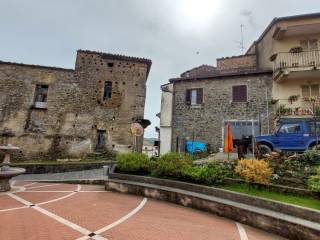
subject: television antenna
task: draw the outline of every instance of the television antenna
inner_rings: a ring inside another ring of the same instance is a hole
[[[244,25],[242,24],[240,26],[241,32],[241,36],[240,47],[243,55],[244,51],[244,38],[243,33]]]

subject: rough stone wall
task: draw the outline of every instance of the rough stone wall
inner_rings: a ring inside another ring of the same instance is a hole
[[[227,72],[232,71],[236,69],[255,69],[256,67],[256,55],[253,55],[249,54],[247,55],[243,55],[239,56],[229,57],[217,59],[217,70]]]
[[[173,116],[172,149],[175,150],[177,145],[177,137],[179,137],[179,149],[183,147],[182,143],[184,139],[193,139],[205,142],[209,147],[211,151],[217,151],[219,147],[222,147],[222,129],[224,120],[241,120],[258,119],[258,114],[266,116],[267,101],[266,100],[265,89],[268,88],[268,93],[271,93],[272,75],[252,75],[250,76],[243,76],[202,80],[186,81],[176,81],[174,84],[174,105]],[[185,98],[186,90],[190,88],[204,88],[204,103],[200,106],[190,106],[185,103]],[[244,103],[232,103],[232,85],[247,85],[248,93],[248,102]],[[262,118],[262,132],[266,134],[267,122],[267,118]]]
[[[121,60],[116,60],[102,54],[97,54],[85,51],[79,51],[76,62],[76,78],[79,82],[79,86],[82,90],[80,102],[85,103],[85,113],[90,113],[89,109],[95,109],[94,113],[91,112],[90,117],[94,116],[94,119],[89,120],[92,124],[94,135],[99,130],[104,130],[108,139],[108,143],[113,149],[117,150],[123,147],[132,146],[133,140],[130,131],[130,126],[136,119],[143,118],[146,93],[147,65],[143,63]],[[103,100],[104,81],[112,81],[112,100]]]
[[[130,124],[138,118],[143,118],[148,64],[137,62],[107,59],[100,54],[78,51],[75,70],[66,70],[46,67],[7,63],[0,63],[0,143],[11,143],[21,148],[20,157],[24,159],[43,159],[65,157],[80,157],[94,151],[97,143],[97,137],[98,131],[104,131],[105,143],[105,149],[112,150],[128,151],[132,148],[133,140],[130,133]],[[36,84],[44,84],[48,85],[47,109],[37,109],[33,107]],[[107,101],[103,100],[104,81],[112,81],[112,99]],[[108,67],[108,62],[113,62],[113,68]],[[14,136],[7,137],[8,133]]]

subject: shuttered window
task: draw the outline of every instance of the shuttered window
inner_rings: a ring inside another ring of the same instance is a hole
[[[201,105],[203,102],[203,88],[197,88],[195,89],[187,89],[186,92],[186,96],[185,101],[187,105]]]
[[[311,97],[310,96],[310,89],[308,85],[304,85],[306,86],[301,86],[302,93],[302,97],[307,98]]]
[[[301,87],[302,97],[305,98],[315,97],[319,97],[320,93],[319,95],[319,85],[304,85],[302,86]]]
[[[305,39],[307,40],[302,40],[301,39],[300,44],[304,51],[308,51],[317,50],[318,48],[318,39]]]
[[[232,102],[247,102],[247,86],[245,85],[239,85],[237,86],[233,86],[232,89]]]

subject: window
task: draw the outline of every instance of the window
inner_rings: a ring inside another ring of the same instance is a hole
[[[284,134],[293,134],[300,133],[301,130],[300,125],[301,124],[284,124],[284,126],[283,124],[279,130],[279,133]]]
[[[318,40],[316,39],[305,39],[307,40],[302,40],[301,39],[300,44],[304,51],[308,51],[317,50],[318,48]]]
[[[232,89],[232,102],[247,102],[247,86],[245,85],[239,85],[237,86],[233,86]]]
[[[194,89],[187,89],[186,94],[186,104],[189,105],[201,105],[203,102],[203,88],[198,88]]]
[[[106,131],[104,130],[97,130],[97,141],[96,150],[101,150],[105,148],[105,135]]]
[[[35,91],[35,102],[43,102],[41,103],[47,102],[48,86],[49,85],[38,85],[37,83]]]
[[[319,97],[319,85],[303,85],[302,87],[301,85],[301,90],[302,96],[303,98],[318,97]]]
[[[310,128],[310,131],[311,135],[319,135],[320,133],[320,122],[316,121],[310,121],[308,124]]]
[[[103,100],[107,100],[112,98],[112,82],[110,81],[105,81],[104,90]]]

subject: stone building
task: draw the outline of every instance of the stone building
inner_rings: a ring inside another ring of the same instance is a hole
[[[265,134],[270,132],[275,125],[275,121],[283,116],[310,115],[313,101],[320,108],[320,17],[320,13],[315,13],[277,18],[274,18],[261,35],[249,48],[245,55],[217,59],[216,67],[207,65],[203,65],[185,72],[178,78],[170,79],[168,84],[162,86],[162,102],[160,118],[160,153],[171,151],[183,150],[183,144],[186,139],[202,141],[209,145],[210,150],[217,151],[223,144],[226,123],[231,123],[233,132],[236,138],[241,138],[244,130],[245,135]]]
[[[238,56],[217,60],[217,68],[212,67],[212,71],[208,73],[208,66],[205,67],[205,71],[201,72],[197,67],[195,75],[191,70],[184,73],[178,78],[169,79],[170,83],[162,86],[162,105],[160,117],[160,153],[164,153],[170,151],[183,151],[185,140],[190,140],[201,141],[206,143],[210,151],[218,151],[219,147],[223,146],[225,127],[227,123],[231,123],[235,137],[240,137],[244,134],[251,134],[251,125],[254,125],[255,134],[267,131],[267,118],[268,112],[267,97],[270,97],[272,86],[272,72],[268,70],[261,70],[257,69],[253,56],[250,61],[247,56]],[[250,132],[237,133],[236,130],[243,131],[246,127]]]
[[[41,159],[63,157],[79,157],[98,150],[128,151],[134,148],[135,140],[130,133],[130,124],[143,121],[146,90],[146,83],[151,65],[151,60],[140,58],[82,50],[78,50],[74,69],[70,69],[5,62],[0,61],[0,143],[10,143],[16,145],[21,149],[20,156],[26,159]]]

